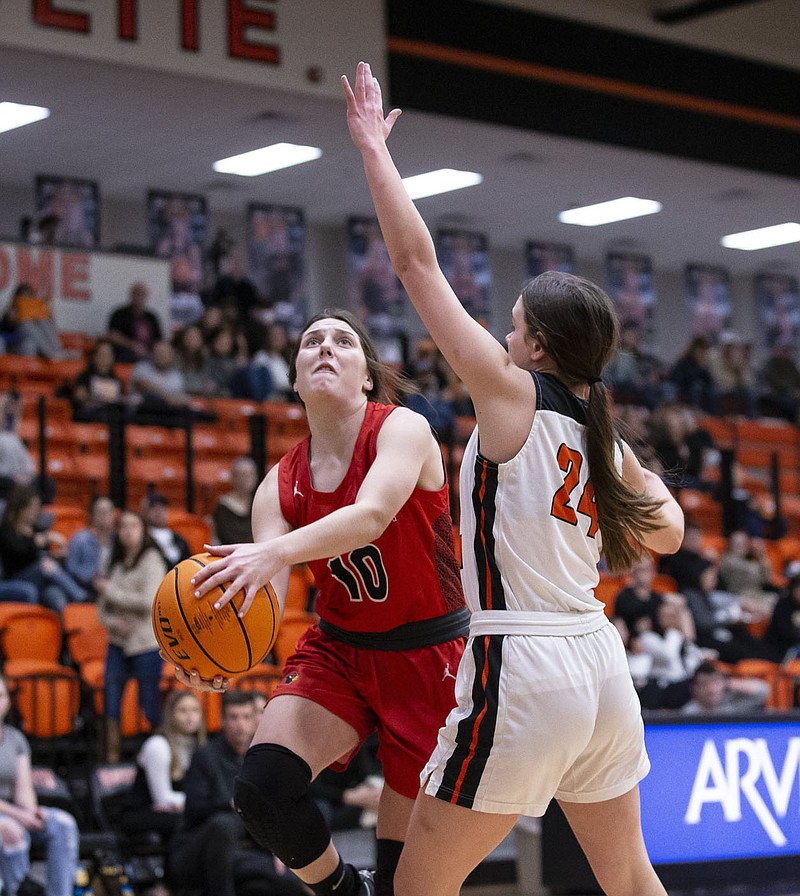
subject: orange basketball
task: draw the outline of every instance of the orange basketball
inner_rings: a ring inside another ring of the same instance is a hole
[[[165,576],[156,593],[152,607],[152,623],[156,637],[165,656],[188,672],[196,668],[201,678],[209,680],[218,675],[230,677],[246,671],[262,660],[272,647],[276,637],[280,617],[279,604],[270,584],[261,588],[245,616],[241,618],[237,615],[245,595],[241,591],[218,611],[213,605],[225,590],[224,586],[215,588],[201,599],[195,597],[191,579],[199,569],[217,558],[207,553],[200,553],[180,562]]]

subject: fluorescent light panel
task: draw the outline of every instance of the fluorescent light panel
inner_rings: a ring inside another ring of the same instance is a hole
[[[215,171],[243,176],[256,176],[307,162],[319,158],[322,154],[321,149],[310,146],[304,146],[287,143],[279,143],[251,151],[217,161],[212,165]]]
[[[30,124],[49,117],[51,111],[44,107],[20,104],[3,100],[0,104],[0,132],[7,131]]]
[[[800,242],[800,223],[788,222],[783,224],[766,227],[749,231],[723,236],[721,240],[721,246],[749,251],[796,242]]]
[[[480,184],[483,180],[483,176],[478,173],[445,168],[402,179],[409,197],[413,200],[469,187]]]
[[[559,220],[563,223],[573,224],[583,226],[595,226],[652,214],[660,212],[662,204],[653,200],[646,200],[633,197],[623,197],[618,199],[579,208],[571,209],[559,213]]]

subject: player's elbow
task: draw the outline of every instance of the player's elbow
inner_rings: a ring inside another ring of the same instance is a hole
[[[363,514],[362,518],[361,533],[363,535],[365,544],[373,541],[380,537],[392,522],[394,515],[389,512],[384,508],[377,506],[367,506],[362,508]]]

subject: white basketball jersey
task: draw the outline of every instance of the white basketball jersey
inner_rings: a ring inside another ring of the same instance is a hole
[[[466,446],[460,473],[461,530],[463,563],[462,574],[465,596],[472,612],[497,618],[492,611],[584,614],[595,617],[604,607],[592,594],[599,579],[598,566],[602,545],[585,447],[586,402],[578,398],[556,378],[544,373],[532,373],[536,384],[537,406],[530,434],[517,456],[499,465],[479,456],[477,428]],[[615,445],[615,463],[621,471],[621,448]]]

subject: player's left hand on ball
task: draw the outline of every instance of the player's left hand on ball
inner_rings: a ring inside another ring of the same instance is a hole
[[[228,690],[231,684],[231,679],[218,675],[211,680],[202,679],[195,668],[188,672],[180,666],[174,665],[176,679],[183,684],[202,691],[221,692]],[[161,657],[167,662],[171,662],[169,658],[160,650]]]
[[[260,588],[278,572],[282,564],[276,565],[264,543],[242,543],[230,545],[209,545],[203,546],[207,552],[220,558],[198,570],[191,580],[197,598],[201,598],[215,588],[221,586],[225,589],[213,606],[219,610],[239,592],[244,592],[245,597],[238,612],[239,617],[243,617],[252,604]]]

